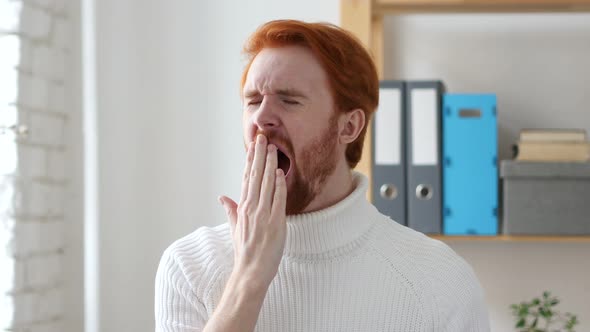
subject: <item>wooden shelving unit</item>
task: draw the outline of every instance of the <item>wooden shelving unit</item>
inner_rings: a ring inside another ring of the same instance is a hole
[[[341,26],[355,34],[370,51],[374,58],[380,79],[383,78],[384,53],[383,48],[383,17],[390,15],[425,13],[549,13],[572,12],[590,12],[590,0],[340,0],[341,18]],[[476,236],[432,236],[445,241],[481,241],[504,242],[585,242],[590,243],[590,236],[513,236],[501,235],[492,237]],[[371,126],[369,126],[364,145],[362,158],[356,169],[372,179],[371,168],[371,147],[372,143]],[[371,188],[368,189],[368,199],[372,201]]]
[[[436,235],[432,235],[431,238],[437,239],[446,242],[471,242],[475,241],[480,242],[536,242],[540,243],[549,242],[572,243],[590,243],[590,236],[538,236],[510,235],[488,236],[454,236]]]
[[[377,0],[373,1],[374,13],[383,15],[407,13],[444,12],[456,13],[467,12],[471,13],[475,12],[494,13],[509,12],[507,13],[522,12],[564,12],[587,11],[590,9],[590,2],[586,0],[500,0]]]
[[[383,18],[388,15],[395,15],[413,13],[513,13],[542,12],[590,12],[590,0],[341,0],[341,26],[354,33],[371,52],[374,57],[379,76],[383,79],[383,66],[384,62],[383,49]],[[356,169],[365,174],[371,179],[371,136],[370,127],[366,137],[362,157]]]

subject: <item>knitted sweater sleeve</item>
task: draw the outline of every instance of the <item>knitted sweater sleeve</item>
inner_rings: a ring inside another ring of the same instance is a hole
[[[437,258],[447,267],[438,269],[437,272],[432,274],[434,287],[439,290],[435,300],[438,307],[440,331],[455,332],[486,332],[490,331],[489,321],[484,292],[471,266],[450,248],[444,244],[440,244],[441,250],[441,255]],[[437,264],[432,261],[433,266]]]
[[[155,285],[155,320],[156,332],[189,332],[202,331],[206,322],[206,311],[205,307],[195,294],[193,289],[190,284],[179,260],[172,245],[164,253],[161,259],[156,276]]]

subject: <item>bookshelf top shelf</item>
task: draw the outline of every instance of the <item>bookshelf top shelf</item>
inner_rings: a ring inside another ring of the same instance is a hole
[[[446,242],[542,242],[540,243],[548,242],[571,243],[590,243],[590,235],[570,236],[561,236],[557,235],[551,236],[539,236],[517,235],[480,236],[456,236],[436,235],[432,235],[429,237]]]
[[[545,12],[586,12],[590,11],[590,0],[376,0],[372,9],[373,14],[378,16],[392,14],[429,13],[510,13]]]

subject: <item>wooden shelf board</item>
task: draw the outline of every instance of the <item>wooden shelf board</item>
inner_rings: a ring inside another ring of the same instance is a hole
[[[373,8],[373,14],[377,16],[393,14],[428,13],[516,13],[539,12],[586,12],[590,11],[590,0],[517,0],[415,0],[378,0]]]
[[[436,239],[447,242],[453,241],[464,242],[558,242],[581,243],[590,243],[590,235],[570,236],[552,235],[554,236],[545,235],[541,236],[533,235],[530,236],[526,235],[509,235],[487,236],[457,236],[435,235],[430,235],[430,237]]]

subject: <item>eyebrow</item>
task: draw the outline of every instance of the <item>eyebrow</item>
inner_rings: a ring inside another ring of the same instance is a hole
[[[275,94],[283,96],[293,97],[297,97],[307,99],[309,99],[306,94],[298,90],[291,88],[284,88],[282,89],[278,89],[273,91],[272,93]],[[260,93],[256,90],[249,90],[244,93],[244,97],[247,98],[251,98],[255,97],[260,96]]]

